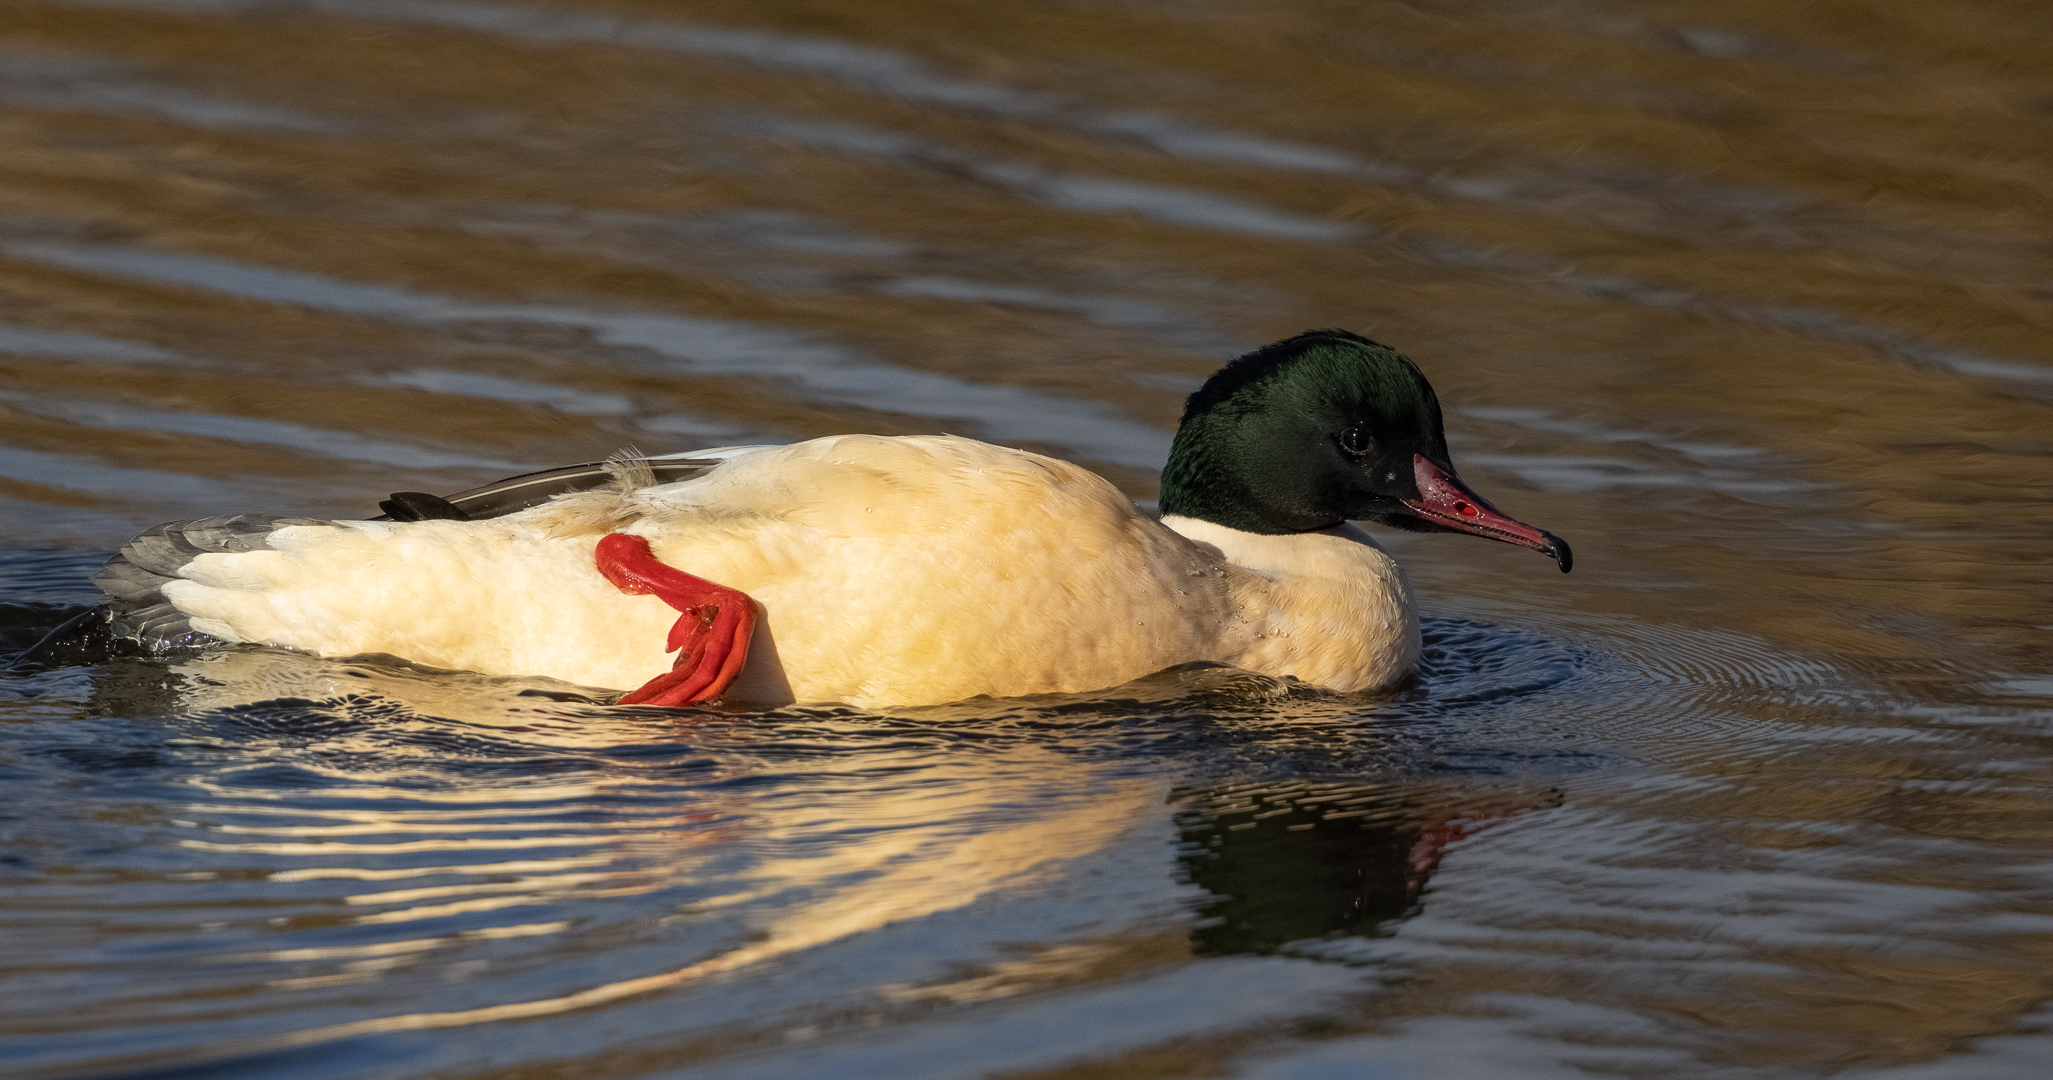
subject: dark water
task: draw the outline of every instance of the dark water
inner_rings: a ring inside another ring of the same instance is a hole
[[[1234,352],[1312,326],[1350,327],[1413,354],[1441,392],[1462,473],[1505,509],[1574,541],[1578,570],[1459,537],[1389,536],[1427,607],[1430,651],[1417,684],[1389,697],[1335,697],[1202,666],[1088,697],[987,701],[877,715],[824,706],[761,714],[605,708],[568,686],[239,648],[189,658],[30,666],[0,676],[0,1076],[300,1078],[1003,1077],[1009,1080],[1855,1076],[1864,1080],[2042,1077],[2053,1044],[2053,10],[2038,2],[1364,3],[589,0],[14,0],[0,7],[0,657],[93,600],[86,577],[125,535],[158,520],[244,510],[363,517],[391,490],[443,491],[633,445],[650,452],[843,432],[957,432],[1082,460],[1147,500],[1183,394]]]

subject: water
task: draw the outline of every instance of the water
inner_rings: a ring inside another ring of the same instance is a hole
[[[16,0],[0,30],[0,657],[94,600],[86,577],[122,538],[158,520],[240,511],[363,517],[391,490],[455,491],[510,473],[607,455],[854,432],[960,432],[1081,460],[1147,501],[1184,392],[1231,354],[1312,326],[1345,326],[1404,348],[1436,383],[1463,475],[1500,506],[1575,543],[1573,576],[1521,551],[1449,536],[1387,536],[1425,601],[1430,651],[1416,683],[1391,696],[1332,696],[1202,665],[1096,694],[901,710],[670,711],[599,706],[573,686],[248,649],[15,670],[0,677],[0,1073],[28,1078],[1202,1077],[2038,1077],[2053,1049],[2053,560],[2053,278],[2049,278],[2053,24],[2040,4],[1511,3],[742,4],[640,0]]]

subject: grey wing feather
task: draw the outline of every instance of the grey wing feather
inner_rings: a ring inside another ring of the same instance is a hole
[[[177,577],[177,571],[200,554],[245,552],[264,549],[272,532],[286,526],[331,524],[318,519],[258,514],[241,514],[159,524],[126,543],[91,580],[106,593],[111,632],[118,638],[136,641],[153,653],[204,645],[216,640],[191,628],[188,617],[163,598],[162,587]]]
[[[147,603],[170,577],[156,573],[117,556],[94,574],[92,580],[111,598],[118,601],[138,601]]]

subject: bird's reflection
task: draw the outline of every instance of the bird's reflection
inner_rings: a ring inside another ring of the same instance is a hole
[[[1483,808],[1418,805],[1399,788],[1355,781],[1246,785],[1179,793],[1185,808],[1178,816],[1181,862],[1188,880],[1210,894],[1192,931],[1192,950],[1199,955],[1274,953],[1323,939],[1386,936],[1396,922],[1415,912],[1447,845],[1519,813],[1524,808],[1498,804]]]
[[[550,680],[495,678],[421,668],[385,657],[323,658],[273,649],[229,646],[175,659],[105,658],[90,669],[91,710],[106,717],[155,716],[194,750],[160,748],[187,791],[185,847],[243,900],[320,902],[325,908],[285,925],[286,940],[238,943],[234,955],[268,986],[313,994],[377,980],[399,995],[493,941],[577,949],[588,921],[650,920],[662,942],[620,979],[530,996],[498,991],[296,1033],[315,1040],[403,1028],[451,1026],[580,1009],[656,991],[676,992],[841,944],[885,927],[1076,883],[1069,875],[1116,848],[1151,851],[1207,893],[1184,945],[1173,900],[1150,915],[1119,916],[1114,898],[1086,939],[1007,940],[1032,955],[952,977],[879,988],[890,1001],[989,998],[1211,955],[1290,952],[1293,942],[1380,936],[1415,907],[1444,847],[1480,821],[1401,788],[1362,780],[1274,783],[1172,792],[1157,768],[1134,768],[1132,752],[1173,761],[1240,731],[1265,745],[1279,740],[1278,687],[1223,668],[1167,672],[1092,701],[972,702],[893,717],[822,709],[737,715],[603,706],[605,695]],[[1194,733],[1184,745],[1107,746],[1181,724]],[[1127,882],[1114,892],[1184,896],[1166,871],[1156,891]],[[1181,864],[1160,848],[1170,811]],[[468,919],[455,938],[437,928],[448,919]],[[355,937],[329,932],[341,910]]]

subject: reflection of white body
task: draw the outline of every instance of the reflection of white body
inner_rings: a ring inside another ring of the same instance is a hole
[[[665,891],[686,880],[707,886],[687,908],[663,914],[680,925],[626,974],[541,996],[484,995],[490,1006],[391,1015],[292,1032],[263,1045],[300,1045],[383,1031],[441,1028],[570,1012],[704,981],[833,946],[887,926],[1060,886],[1067,927],[1091,915],[1097,932],[1169,931],[1178,948],[1146,952],[1148,964],[1184,958],[1166,781],[1134,776],[1130,762],[1095,761],[1033,739],[961,753],[852,736],[785,772],[763,766],[764,788],[721,782],[748,771],[727,761],[725,742],[747,748],[759,735],[753,724],[678,727],[644,713],[540,704],[520,691],[550,688],[536,681],[424,674],[396,665],[340,662],[265,650],[220,650],[178,663],[180,710],[191,715],[282,697],[317,702],[341,717],[363,707],[363,726],[334,725],[316,737],[322,753],[357,765],[333,770],[314,807],[248,783],[206,784],[198,812],[222,818],[182,848],[242,868],[257,860],[275,883],[332,880],[340,918],[400,936],[364,946],[249,954],[237,959],[314,965],[309,981],[270,987],[364,984],[389,976],[393,964],[480,939],[564,934],[576,944],[617,932],[558,918],[559,906]],[[506,728],[527,755],[563,749],[581,768],[507,772],[496,781],[428,784],[407,754],[437,755],[436,736],[464,737]],[[993,972],[959,989],[983,997],[1093,974],[1115,942],[1070,944],[1021,973]],[[679,778],[574,756],[579,750],[634,746],[683,734],[722,764]],[[1064,884],[1080,864],[1142,869],[1131,880],[1100,872]],[[460,911],[491,924],[453,933],[446,918]],[[959,990],[947,983],[902,993],[947,1000]],[[407,740],[394,744],[393,705],[410,715]]]
[[[203,633],[336,655],[383,651],[430,665],[499,674],[542,674],[589,685],[633,688],[671,667],[663,643],[678,613],[654,596],[621,594],[595,570],[593,545],[608,530],[643,535],[662,562],[753,596],[764,616],[745,670],[726,696],[750,702],[825,701],[898,705],[1107,687],[1180,663],[1213,660],[1345,691],[1385,685],[1405,675],[1419,654],[1419,627],[1401,571],[1379,547],[1352,526],[1281,536],[1262,536],[1184,518],[1150,521],[1105,480],[1063,461],[952,437],[843,436],[737,453],[702,477],[669,485],[584,493],[488,521],[350,522],[280,527],[258,551],[198,554],[161,591]]]

